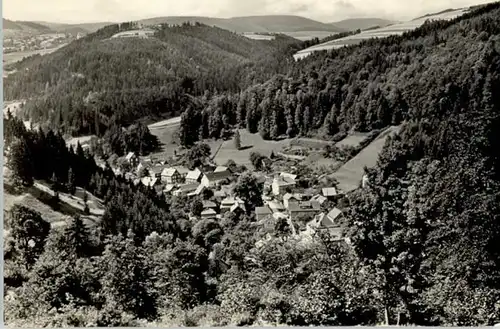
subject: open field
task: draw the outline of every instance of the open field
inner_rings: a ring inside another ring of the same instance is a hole
[[[284,147],[289,146],[289,140],[275,141],[265,141],[258,133],[254,134],[251,134],[247,131],[243,129],[239,129],[242,149],[240,150],[236,150],[232,139],[223,142],[222,146],[216,156],[214,160],[219,165],[225,164],[228,160],[232,159],[237,163],[251,168],[251,164],[249,157],[251,152],[257,152],[269,157],[273,151],[276,152],[280,151]]]
[[[242,33],[243,36],[253,40],[268,40],[266,41],[274,40],[275,38],[275,36],[271,35],[265,35],[253,33]]]
[[[83,190],[78,187],[74,197],[64,193],[60,193],[60,201],[58,206],[53,206],[51,198],[54,194],[50,189],[37,181],[34,186],[29,188],[19,195],[12,193],[10,186],[5,183],[4,190],[4,210],[9,211],[15,205],[23,205],[40,213],[43,219],[50,223],[53,227],[65,225],[74,215],[80,215],[85,224],[90,226],[96,224],[104,212],[104,207],[101,201],[88,193],[88,203],[90,212],[89,216],[83,215]]]
[[[53,48],[39,50],[27,51],[19,52],[15,52],[4,54],[3,55],[3,64],[6,65],[12,64],[16,62],[21,61],[23,58],[38,54],[43,55],[45,55],[53,52],[66,45],[67,44],[64,44],[57,47]]]
[[[358,188],[363,176],[365,166],[370,168],[375,166],[379,155],[385,144],[387,137],[395,134],[399,132],[401,126],[392,126],[381,132],[377,138],[362,150],[353,158],[346,163],[336,172],[331,176],[337,179],[339,189],[347,193],[352,191]]]
[[[282,33],[285,34],[296,39],[303,41],[314,39],[314,38],[323,39],[332,35],[338,34],[336,32],[326,31],[299,31],[297,32],[286,32]]]
[[[364,133],[356,132],[349,135],[340,141],[335,144],[338,147],[358,147],[362,142],[368,138],[369,134],[370,133]]]
[[[409,21],[395,24],[375,29],[363,31],[361,33],[338,39],[327,42],[304,49],[296,53],[293,57],[297,60],[306,57],[315,51],[329,50],[360,43],[364,40],[375,38],[380,38],[389,36],[402,34],[407,31],[413,30],[424,24],[426,20],[450,20],[462,15],[469,10],[467,9],[458,9],[456,10],[450,11],[419,18]]]

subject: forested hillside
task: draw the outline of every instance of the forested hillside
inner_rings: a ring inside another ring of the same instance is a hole
[[[394,36],[383,39],[366,41],[357,46],[312,55],[296,64],[288,75],[277,75],[266,83],[255,85],[240,94],[238,98],[228,97],[233,103],[225,108],[237,108],[236,113],[228,113],[216,105],[199,110],[204,123],[200,126],[198,116],[190,116],[182,125],[188,129],[199,129],[203,136],[219,136],[219,125],[209,123],[213,121],[220,121],[221,114],[234,119],[234,123],[253,132],[259,131],[265,139],[276,139],[284,133],[291,137],[298,135],[319,135],[329,138],[338,134],[338,139],[351,129],[359,131],[370,131],[407,120],[425,117],[438,120],[454,100],[449,95],[462,85],[477,84],[469,75],[482,61],[498,51],[498,4],[495,3],[449,22],[441,21],[428,23],[414,31],[406,33],[402,36]],[[219,105],[228,102],[218,100]]]
[[[49,55],[26,59],[17,65],[18,71],[4,80],[6,99],[17,99],[32,98],[25,107],[27,116],[36,121],[46,121],[70,133],[102,133],[109,123],[127,124],[144,117],[158,117],[183,109],[182,96],[185,92],[201,96],[206,89],[234,92],[258,82],[264,81],[276,72],[286,72],[291,53],[297,49],[299,42],[286,36],[280,36],[272,41],[255,41],[227,31],[202,25],[165,26],[157,31],[156,35],[147,39],[135,38],[130,39],[110,38],[117,32],[131,28],[130,24],[108,26]]]

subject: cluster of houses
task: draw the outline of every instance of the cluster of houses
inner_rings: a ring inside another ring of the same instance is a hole
[[[183,166],[171,166],[163,162],[154,163],[150,160],[145,160],[141,161],[133,152],[127,154],[124,160],[130,165],[131,170],[125,173],[119,169],[114,169],[115,174],[124,174],[125,178],[133,181],[135,185],[141,184],[155,189],[158,194],[171,194],[175,196],[181,196],[183,195],[191,197],[200,195],[204,189],[208,188],[212,189],[218,186],[224,185],[233,175],[228,168],[223,166],[215,167],[206,166],[200,169],[198,168],[191,170]]]
[[[283,172],[270,177],[260,176],[259,183],[263,184],[263,196],[264,205],[255,209],[256,225],[260,227],[267,233],[274,231],[276,220],[285,219],[288,224],[293,235],[297,236],[305,234],[311,236],[322,230],[327,230],[340,240],[342,233],[342,211],[337,208],[328,209],[324,206],[342,196],[335,187],[322,188],[319,193],[298,193],[297,180],[297,175]],[[221,218],[226,212],[239,213],[246,213],[245,203],[240,199],[232,194],[231,188],[227,188],[234,174],[225,166],[212,167],[208,166],[191,170],[182,166],[172,166],[162,162],[154,163],[140,159],[133,153],[128,153],[124,159],[132,169],[125,173],[118,169],[113,169],[116,174],[122,174],[137,185],[141,184],[155,189],[158,194],[193,197],[202,195],[204,190],[209,189],[213,191],[213,198],[203,201],[202,218]],[[297,232],[298,222],[303,222],[306,220],[305,228]]]
[[[263,196],[264,206],[255,208],[257,224],[263,228],[264,232],[271,233],[274,229],[274,223],[281,218],[286,220],[291,231],[294,236],[304,235],[312,236],[322,230],[326,230],[337,239],[342,239],[342,229],[343,225],[342,216],[342,212],[339,208],[334,207],[325,211],[325,205],[328,205],[327,201],[336,201],[341,195],[335,187],[322,188],[320,193],[297,193],[296,183],[297,175],[293,175],[288,173],[281,173],[268,182],[272,194]],[[301,221],[306,221],[305,229],[297,233],[297,224]]]

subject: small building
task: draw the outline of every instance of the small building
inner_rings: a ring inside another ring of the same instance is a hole
[[[172,191],[175,187],[175,185],[173,184],[168,184],[164,187],[163,192],[164,194],[168,194],[172,192]]]
[[[246,213],[246,208],[244,204],[239,203],[235,203],[230,209],[229,211],[238,215],[240,215]]]
[[[201,216],[203,218],[216,218],[217,214],[217,213],[214,209],[210,208],[209,208],[202,211]]]
[[[175,166],[174,168],[178,171],[181,176],[183,180],[185,179],[187,175],[190,171],[189,169],[183,166]]]
[[[280,212],[284,211],[286,209],[284,205],[281,202],[277,201],[272,201],[268,202],[269,209],[271,209],[273,213]]]
[[[331,237],[335,240],[341,241],[343,238],[343,225],[336,221],[332,216],[336,217],[340,216],[341,212],[340,210],[335,208],[336,210],[333,214],[332,211],[328,214],[323,213],[319,214],[311,221],[307,225],[307,230],[314,235],[321,231],[325,231],[329,233]]]
[[[207,200],[203,200],[205,201],[202,201],[203,205],[203,208],[205,209],[212,208],[210,209],[215,209],[217,208],[217,204],[212,201]]]
[[[311,201],[301,201],[297,203],[290,203],[288,208],[289,216],[290,214],[290,219],[293,221],[300,217],[305,216],[309,216],[313,217],[318,214],[321,210],[320,206],[317,202]]]
[[[149,172],[150,176],[155,178],[162,179],[162,174],[165,168],[165,166],[158,165],[160,166],[154,166],[150,168]]]
[[[214,171],[215,172],[224,172],[229,171],[228,167],[224,166],[217,166]]]
[[[261,207],[256,207],[255,210],[256,217],[257,221],[260,221],[264,219],[269,216],[272,216],[272,212],[270,208],[268,206],[265,206]]]
[[[201,185],[202,183],[205,187],[212,188],[221,183],[230,177],[232,175],[228,172],[211,172],[213,173],[204,174],[202,179],[201,180]]]
[[[297,203],[301,201],[302,199],[301,195],[300,194],[296,194],[286,193],[283,197],[283,203],[285,208],[288,209],[289,209],[290,202],[291,203]]]
[[[198,184],[198,185],[194,192],[188,193],[189,198],[190,197],[197,196],[201,195],[201,194],[205,188],[205,186],[201,184]]]
[[[220,201],[224,200],[227,196],[227,193],[226,192],[222,190],[217,190],[219,191],[214,191],[214,198],[219,201]]]
[[[199,184],[183,184],[185,185],[180,185],[178,189],[173,192],[173,195],[176,196],[187,195],[190,193],[194,191],[198,188]]]
[[[150,187],[154,187],[161,184],[161,183],[160,179],[147,176],[141,179],[141,183],[146,186]]]
[[[237,197],[228,197],[224,199],[221,202],[220,206],[221,212],[225,212],[228,211],[236,204],[244,205],[244,201]]]
[[[328,218],[334,223],[338,225],[340,225],[342,220],[342,212],[341,210],[337,208],[333,208],[327,215]]]
[[[137,156],[134,152],[130,152],[126,155],[125,159],[127,163],[128,162],[132,167],[136,167],[137,166],[139,162],[139,158]]]
[[[195,169],[188,172],[185,178],[185,182],[188,183],[198,183],[200,182],[203,175],[203,173],[197,168],[195,168]]]
[[[328,200],[327,197],[326,197],[322,195],[319,194],[314,196],[311,198],[311,202],[312,201],[318,202],[321,206],[322,205]]]
[[[281,177],[281,176],[273,179],[272,186],[271,186],[273,194],[276,196],[280,195],[284,195],[286,193],[290,190],[292,190],[295,188],[296,184],[295,180],[288,177]]]
[[[164,183],[169,184],[178,184],[182,182],[183,178],[182,176],[176,168],[164,168],[161,173],[161,178]]]
[[[144,161],[141,161],[137,166],[136,171],[138,175],[139,173],[140,175],[141,171],[145,170],[149,170],[151,166],[150,165],[150,164]]]
[[[334,187],[331,187],[327,188],[323,188],[322,191],[322,195],[327,198],[330,199],[336,197],[338,194],[337,189]]]

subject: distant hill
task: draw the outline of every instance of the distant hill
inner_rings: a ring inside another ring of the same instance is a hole
[[[299,16],[285,15],[267,15],[263,16],[247,16],[228,18],[219,18],[195,16],[184,16],[186,17],[175,16],[159,17],[138,21],[145,25],[152,25],[164,23],[180,25],[184,22],[198,22],[210,26],[216,26],[220,28],[239,33],[248,32],[289,32],[312,31],[342,32],[344,30],[334,26]]]
[[[286,15],[265,15],[263,16],[247,16],[228,18],[220,18],[197,16],[173,16],[157,17],[140,20],[138,22],[146,26],[162,24],[181,25],[182,23],[189,22],[193,23],[198,22],[210,26],[214,26],[237,33],[250,32],[277,32],[286,33],[309,32],[321,32],[336,33],[345,31],[346,30],[334,25],[320,22],[300,16]],[[31,30],[33,32],[39,31],[40,33],[55,32],[76,34],[79,33],[92,33],[108,25],[117,24],[110,22],[84,23],[78,24],[65,24],[41,21],[33,22],[15,22],[4,19],[4,28],[8,29],[25,30],[30,23],[33,26]]]
[[[434,16],[449,13],[454,11],[457,9],[448,8],[450,9],[447,9],[440,11],[436,13],[429,13],[416,18],[413,20],[416,20],[432,16]],[[471,8],[473,8],[472,6]]]
[[[95,133],[93,122],[100,113],[100,122],[106,127],[108,119],[126,124],[145,117],[167,117],[184,109],[182,96],[185,89],[195,96],[201,96],[205,90],[232,91],[236,92],[253,84],[265,81],[278,72],[286,72],[293,61],[290,56],[302,47],[300,41],[284,35],[278,35],[271,41],[253,40],[229,31],[200,24],[171,27],[162,27],[156,35],[145,38],[132,37],[122,38],[110,38],[116,34],[136,27],[125,24],[108,26],[84,37],[48,55],[29,58],[14,65],[17,71],[4,79],[4,99],[34,99],[26,104],[31,119],[37,122],[63,123],[70,132]],[[87,108],[90,101],[93,105]]]
[[[52,32],[51,28],[45,25],[34,22],[26,21],[12,21],[4,18],[3,21],[3,29],[6,30],[12,30],[21,32],[44,33],[48,33]]]
[[[66,24],[47,22],[37,22],[37,23],[50,27],[53,31],[65,33],[70,33],[74,34],[79,33],[92,33],[108,25],[114,24],[116,23],[108,22],[89,23],[73,24]]]
[[[396,23],[396,22],[390,20],[378,18],[354,18],[350,19],[347,19],[336,22],[330,24],[337,28],[348,31],[354,31],[359,29],[364,30],[372,28],[376,26],[383,27]]]

